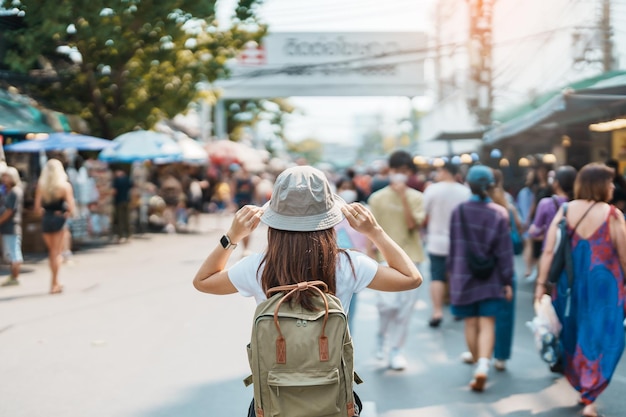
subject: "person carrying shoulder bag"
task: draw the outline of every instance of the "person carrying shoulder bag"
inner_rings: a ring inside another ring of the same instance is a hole
[[[466,342],[471,355],[470,361],[476,364],[472,380],[469,385],[472,390],[480,392],[485,388],[494,347],[495,329],[495,317],[501,306],[501,299],[512,300],[513,262],[513,251],[508,214],[506,209],[492,202],[488,192],[495,186],[495,176],[490,168],[478,165],[469,169],[466,180],[472,192],[472,196],[468,202],[462,203],[452,212],[450,231],[450,253],[447,264],[450,280],[451,309],[454,316],[464,319]],[[485,268],[488,264],[492,264],[490,268]]]
[[[612,198],[614,188],[612,169],[603,164],[592,163],[583,167],[577,175],[574,187],[574,200],[569,202],[566,217],[572,254],[573,276],[571,282],[565,269],[551,289],[554,308],[562,326],[559,337],[564,375],[572,386],[580,393],[579,404],[584,406],[582,413],[584,417],[599,417],[595,402],[598,397],[607,387],[617,366],[625,346],[623,325],[626,291],[623,271],[626,267],[626,223],[622,212],[608,203]],[[560,209],[549,226],[536,284],[535,299],[540,299],[546,292],[548,273],[553,259],[558,225],[564,214]]]

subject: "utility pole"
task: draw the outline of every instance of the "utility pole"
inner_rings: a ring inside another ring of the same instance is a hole
[[[599,24],[602,46],[602,56],[603,72],[613,71],[614,67],[613,46],[612,37],[611,14],[611,0],[602,0],[602,7],[601,16]]]
[[[437,93],[436,91],[437,102],[441,102],[444,97],[444,83],[442,73],[442,23],[442,1],[439,0],[435,7],[435,58],[434,63],[435,75],[437,79]]]
[[[469,32],[469,56],[470,74],[468,100],[470,111],[475,114],[480,124],[484,126],[489,126],[492,120],[493,102],[493,86],[492,82],[493,72],[493,46],[492,25],[494,0],[468,0],[470,19]]]

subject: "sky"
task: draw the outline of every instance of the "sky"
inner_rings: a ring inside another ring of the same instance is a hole
[[[260,10],[263,21],[269,25],[270,31],[283,32],[299,31],[304,32],[373,32],[422,31],[427,30],[430,21],[432,0],[264,0]],[[409,116],[411,105],[420,105],[424,100],[414,100],[413,104],[407,97],[291,97],[290,102],[300,109],[302,114],[292,116],[286,127],[286,133],[289,138],[296,141],[308,138],[315,138],[324,142],[348,144],[355,144],[354,120],[358,115],[369,114],[382,114],[386,120],[393,120]],[[226,22],[236,0],[221,0],[218,19]]]

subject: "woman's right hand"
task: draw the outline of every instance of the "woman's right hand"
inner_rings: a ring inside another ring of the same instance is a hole
[[[356,203],[347,204],[341,208],[343,213],[351,227],[363,235],[368,236],[378,230],[381,230],[376,220],[370,210],[361,203],[356,202]]]
[[[543,296],[543,295],[547,293],[545,284],[542,284],[538,282],[536,282],[535,289],[535,293],[534,297],[535,301],[540,301]]]
[[[251,205],[246,205],[236,212],[229,230],[227,234],[233,243],[239,243],[241,240],[249,235],[258,227],[263,211],[262,207]]]

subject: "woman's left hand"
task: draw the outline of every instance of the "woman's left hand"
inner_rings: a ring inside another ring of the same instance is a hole
[[[505,285],[503,289],[505,299],[510,302],[513,298],[512,286],[508,285]]]
[[[263,211],[262,207],[251,205],[246,205],[236,212],[229,230],[227,234],[233,243],[239,243],[241,240],[249,235],[258,227]]]

